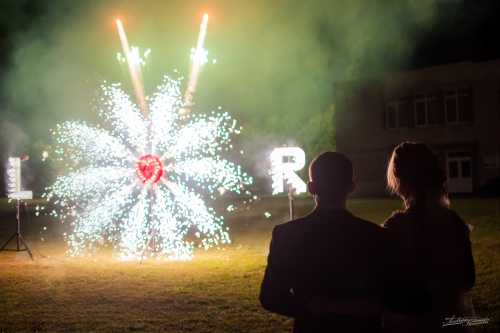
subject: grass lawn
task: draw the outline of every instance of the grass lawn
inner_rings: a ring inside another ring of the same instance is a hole
[[[249,209],[238,210],[224,214],[233,242],[223,251],[196,251],[194,260],[187,262],[165,262],[149,259],[140,264],[136,262],[120,262],[106,249],[89,258],[73,258],[65,256],[66,245],[61,238],[66,226],[49,217],[37,217],[31,212],[31,224],[36,237],[32,234],[24,212],[21,231],[36,258],[33,263],[26,252],[0,252],[0,332],[264,332],[290,332],[292,323],[289,318],[273,314],[261,309],[257,298],[266,262],[267,251],[272,227],[287,220],[288,206],[286,197],[264,197]],[[452,198],[452,206],[474,230],[471,236],[478,281],[472,292],[477,317],[493,318],[492,324],[478,326],[475,332],[498,332],[500,317],[500,242],[499,199]],[[381,224],[393,211],[402,207],[400,200],[370,199],[352,199],[347,206],[355,215]],[[13,204],[0,200],[0,247],[16,231],[16,224]],[[311,198],[300,198],[295,201],[296,216],[306,215],[314,206]],[[265,211],[273,215],[266,219]],[[37,251],[50,258],[42,258]],[[16,245],[12,241],[10,249]]]

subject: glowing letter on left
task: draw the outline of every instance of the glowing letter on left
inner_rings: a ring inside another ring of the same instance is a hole
[[[284,192],[284,188],[283,183],[286,178],[288,184],[295,188],[297,194],[306,192],[306,183],[294,172],[302,169],[305,165],[305,153],[300,147],[281,147],[274,149],[270,156],[271,164],[271,173],[273,184],[273,194],[276,194]]]
[[[21,158],[17,157],[9,157],[9,170],[8,168],[7,173],[9,180],[8,191],[8,195],[9,199],[15,199],[19,200],[26,199],[32,199],[32,191],[21,191]]]

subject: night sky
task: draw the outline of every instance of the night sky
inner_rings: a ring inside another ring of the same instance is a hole
[[[464,61],[479,61],[499,59],[499,0],[394,0],[376,1],[366,0],[338,1],[236,1],[232,0],[194,1],[143,1],[1,0],[0,27],[0,135],[2,155],[18,153],[22,146],[39,140],[50,141],[49,129],[63,121],[73,119],[97,121],[90,105],[101,78],[111,82],[123,82],[126,90],[131,93],[128,74],[123,71],[116,59],[116,52],[122,52],[114,20],[121,18],[131,45],[139,46],[142,51],[151,48],[151,59],[145,74],[146,93],[152,93],[165,75],[173,75],[175,68],[187,76],[190,49],[195,45],[201,18],[206,11],[210,16],[205,46],[209,53],[209,62],[204,68],[195,97],[195,112],[209,112],[221,106],[253,132],[272,132],[284,139],[293,139],[294,135],[309,118],[325,111],[333,103],[332,90],[333,82],[404,70]],[[218,64],[209,63],[214,57]]]

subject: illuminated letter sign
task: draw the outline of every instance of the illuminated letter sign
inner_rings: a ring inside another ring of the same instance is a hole
[[[300,147],[281,147],[274,149],[270,156],[271,164],[271,168],[270,172],[272,177],[273,185],[273,194],[276,194],[284,192],[284,188],[283,183],[285,179],[296,191],[297,194],[306,192],[306,183],[294,172],[302,169],[305,165],[305,153]]]
[[[7,172],[9,179],[8,195],[10,199],[15,199],[19,200],[24,199],[32,199],[32,191],[21,191],[21,158],[17,157],[9,157],[9,168]]]

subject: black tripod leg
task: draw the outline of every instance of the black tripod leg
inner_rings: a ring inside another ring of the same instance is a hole
[[[26,249],[26,250],[30,256],[32,260],[33,262],[34,260],[33,256],[29,248],[22,237],[22,236],[20,233],[19,236]]]
[[[2,247],[0,250],[1,251],[11,242],[13,238],[17,236],[17,231]]]

